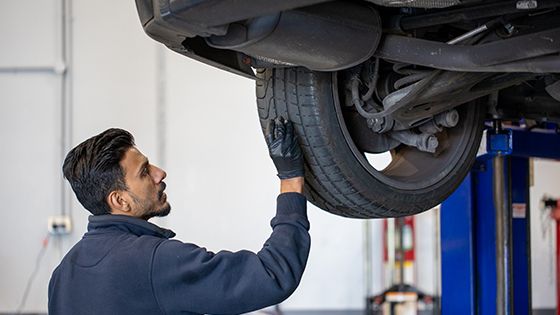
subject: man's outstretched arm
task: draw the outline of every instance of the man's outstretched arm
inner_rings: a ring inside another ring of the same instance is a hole
[[[303,195],[304,179],[304,165],[302,153],[294,133],[293,125],[282,118],[269,121],[265,135],[270,155],[281,179],[280,194],[277,199],[277,213],[270,223],[274,231],[258,253],[243,251],[236,252],[222,251],[215,254],[192,244],[186,244],[176,241],[165,241],[155,250],[151,275],[154,294],[163,312],[170,313],[188,311],[197,313],[230,314],[244,313],[279,303],[291,295],[298,285],[306,265],[310,247],[309,224],[307,218],[306,201]]]

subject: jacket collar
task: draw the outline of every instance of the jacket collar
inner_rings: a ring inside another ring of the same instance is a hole
[[[139,236],[144,235],[148,235],[170,239],[175,236],[174,232],[170,230],[162,228],[150,222],[137,218],[129,216],[108,214],[109,215],[98,215],[94,216],[92,215],[88,217],[89,224],[88,225],[88,232],[93,232],[93,230],[104,229],[116,229],[129,232]]]

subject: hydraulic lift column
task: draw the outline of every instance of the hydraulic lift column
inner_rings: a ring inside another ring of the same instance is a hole
[[[494,206],[495,210],[495,228],[496,240],[495,244],[496,250],[496,315],[508,315],[512,314],[512,285],[512,237],[511,233],[512,223],[511,193],[510,170],[510,165],[508,157],[503,151],[498,150],[493,158],[493,180],[492,185]],[[500,121],[494,121],[494,135],[508,135],[503,133]]]
[[[454,193],[441,206],[441,259],[442,289],[441,306],[443,315],[483,315],[504,314],[527,315],[532,313],[531,294],[529,177],[530,179],[529,162],[531,157],[554,159],[560,159],[560,135],[554,130],[534,130],[530,131],[506,129],[502,130],[496,122],[494,128],[488,129],[486,140],[488,154],[479,155],[470,173]]]

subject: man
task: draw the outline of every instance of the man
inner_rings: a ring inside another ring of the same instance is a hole
[[[167,215],[171,208],[165,193],[165,171],[151,164],[135,146],[132,134],[120,129],[110,129],[85,141],[70,151],[65,159],[63,167],[64,176],[70,183],[80,203],[94,215],[89,217],[88,232],[67,254],[53,273],[49,286],[49,315],[66,314],[239,314],[282,302],[293,292],[299,283],[308,257],[310,242],[306,212],[306,201],[303,195],[303,158],[295,137],[291,123],[278,119],[269,123],[266,134],[267,145],[281,181],[276,216],[271,220],[272,234],[258,253],[246,251],[213,253],[195,245],[170,239],[175,235],[172,231],[161,228],[147,221],[150,217]]]

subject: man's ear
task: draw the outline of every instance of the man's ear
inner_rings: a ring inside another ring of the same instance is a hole
[[[107,198],[107,202],[110,208],[112,213],[127,213],[131,211],[131,207],[125,195],[125,192],[121,190],[115,190],[110,192]]]

